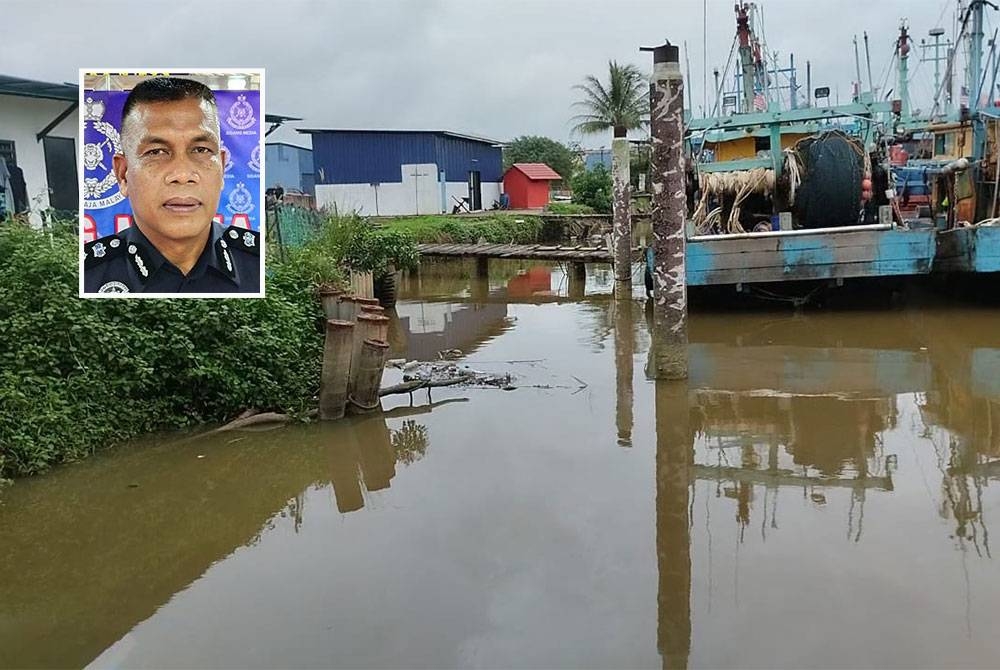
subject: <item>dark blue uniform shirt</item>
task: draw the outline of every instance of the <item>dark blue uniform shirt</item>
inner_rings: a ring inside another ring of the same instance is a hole
[[[84,246],[84,293],[258,293],[260,289],[260,264],[259,233],[234,226],[226,228],[214,221],[206,246],[192,269],[186,276],[154,247],[135,225],[115,234],[98,239]]]

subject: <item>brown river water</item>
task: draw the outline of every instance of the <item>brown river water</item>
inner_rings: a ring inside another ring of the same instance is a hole
[[[1000,668],[1000,548],[993,536],[1000,522],[1000,310],[950,306],[826,313],[693,313],[690,322],[690,379],[682,383],[652,382],[644,375],[650,340],[645,299],[611,300],[611,273],[593,268],[585,287],[573,283],[559,266],[493,263],[489,281],[470,279],[471,265],[437,264],[403,282],[390,336],[395,357],[434,359],[439,351],[459,348],[471,369],[511,374],[515,390],[455,387],[387,397],[383,415],[270,430],[147,437],[0,490],[0,667],[683,668]]]

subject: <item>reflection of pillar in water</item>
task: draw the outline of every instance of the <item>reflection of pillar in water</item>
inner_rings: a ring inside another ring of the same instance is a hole
[[[385,419],[380,413],[353,423],[360,456],[361,473],[366,489],[372,491],[390,488],[390,480],[395,476],[395,457],[388,428]]]
[[[614,311],[616,390],[616,421],[618,444],[624,447],[632,446],[631,435],[633,424],[633,374],[634,360],[633,303],[630,296],[622,297],[611,304]],[[616,291],[622,287],[632,288],[618,281]]]
[[[568,265],[568,296],[572,299],[581,299],[585,296],[586,276],[586,265],[581,262],[573,262]]]
[[[364,500],[360,477],[358,447],[353,426],[345,421],[330,425],[330,476],[338,510],[343,514],[361,509],[364,505]]]
[[[656,540],[659,576],[658,599],[658,648],[664,668],[687,668],[691,639],[691,612],[690,605],[691,583],[690,533],[688,514],[690,465],[693,461],[692,433],[689,428],[689,408],[686,382],[657,381],[655,390],[657,447],[656,456]]]
[[[489,285],[488,262],[484,257],[476,260],[476,272],[472,274],[469,279],[470,285],[470,294],[474,303],[481,304],[486,304],[489,294]]]

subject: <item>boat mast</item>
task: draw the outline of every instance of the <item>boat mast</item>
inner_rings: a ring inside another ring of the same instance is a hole
[[[900,32],[897,42],[898,82],[897,86],[901,103],[901,119],[905,121],[910,118],[910,102],[908,88],[908,58],[910,50],[908,30],[905,19],[900,22]]]
[[[743,113],[753,112],[754,106],[754,63],[748,12],[749,4],[740,2],[735,8],[737,16],[737,35],[739,42],[739,53],[741,68],[741,78],[743,98]]]

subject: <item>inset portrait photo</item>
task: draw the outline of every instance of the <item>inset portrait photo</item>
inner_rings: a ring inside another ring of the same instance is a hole
[[[263,297],[264,262],[263,69],[115,70],[80,70],[80,134],[81,254],[80,293],[82,297]]]

